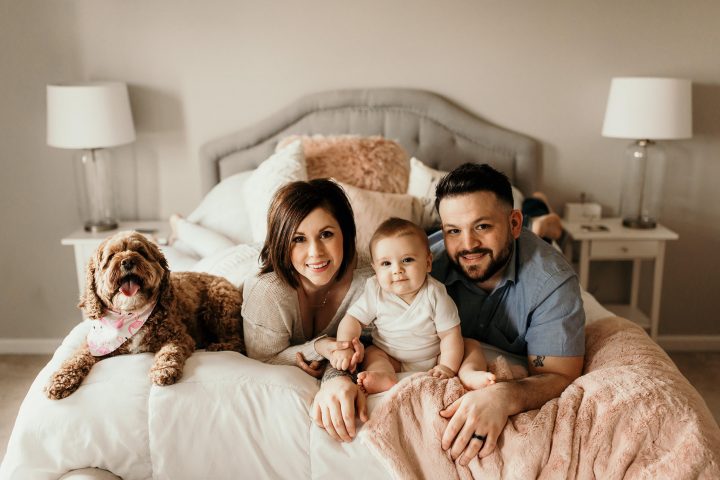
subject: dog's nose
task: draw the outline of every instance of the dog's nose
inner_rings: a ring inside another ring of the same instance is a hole
[[[121,267],[125,269],[130,269],[134,267],[135,263],[133,259],[129,258],[126,258],[121,261]]]

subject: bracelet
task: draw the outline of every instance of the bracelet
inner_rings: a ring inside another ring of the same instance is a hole
[[[331,379],[342,376],[350,377],[353,383],[357,383],[357,374],[352,373],[348,372],[350,371],[338,370],[332,367],[328,366],[324,375],[321,380],[321,384]]]

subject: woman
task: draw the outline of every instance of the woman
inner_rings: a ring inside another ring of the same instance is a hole
[[[268,233],[260,255],[261,265],[260,275],[247,281],[244,287],[242,312],[245,342],[249,357],[271,364],[296,365],[317,378],[323,374],[321,359],[331,357],[333,349],[349,347],[347,341],[339,345],[334,338],[339,322],[347,309],[363,291],[365,281],[372,273],[371,268],[356,270],[355,226],[351,206],[341,187],[329,180],[321,179],[307,182],[293,182],[280,189],[273,198],[268,215]],[[362,349],[356,341],[357,362],[362,354]]]

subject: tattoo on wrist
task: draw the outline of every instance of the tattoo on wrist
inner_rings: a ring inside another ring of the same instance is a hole
[[[321,380],[321,384],[331,379],[342,376],[348,377],[354,381],[351,373],[347,371],[338,370],[330,366],[328,366]]]
[[[542,367],[544,366],[544,362],[545,356],[536,356],[534,360],[533,361],[533,366],[536,367]]]

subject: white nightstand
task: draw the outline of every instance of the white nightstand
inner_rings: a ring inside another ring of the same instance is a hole
[[[135,230],[145,234],[160,245],[166,245],[170,234],[169,221],[124,221],[119,223],[118,229],[95,233],[87,232],[82,228],[73,232],[69,235],[61,240],[62,245],[72,246],[74,249],[76,273],[80,293],[84,292],[85,282],[85,268],[90,257],[94,253],[101,242],[106,238],[120,231],[129,230]]]
[[[563,225],[572,238],[580,242],[581,246],[578,271],[581,286],[586,289],[588,284],[590,261],[601,260],[629,260],[633,261],[630,305],[604,305],[619,316],[632,320],[650,331],[651,338],[657,340],[665,248],[665,241],[679,239],[676,233],[661,225],[653,229],[632,229],[623,227],[620,218],[608,218],[589,222],[564,222]],[[649,317],[638,308],[638,296],[641,260],[654,260],[654,272],[651,307]],[[599,225],[607,227],[607,231],[597,230]]]

